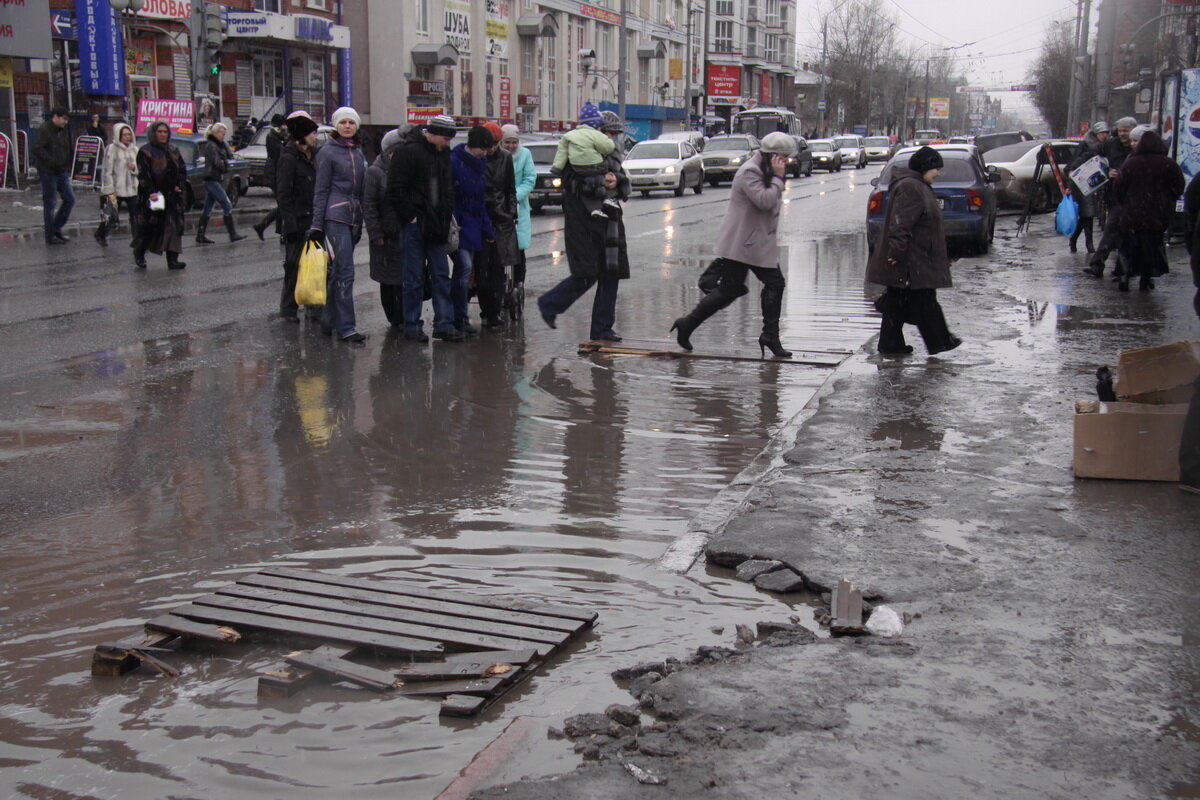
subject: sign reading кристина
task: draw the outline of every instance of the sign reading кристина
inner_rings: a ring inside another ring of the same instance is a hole
[[[161,120],[167,123],[171,131],[177,133],[193,133],[195,110],[194,101],[187,101],[156,99],[141,99],[138,104],[137,115],[136,134],[143,134],[152,122]]]

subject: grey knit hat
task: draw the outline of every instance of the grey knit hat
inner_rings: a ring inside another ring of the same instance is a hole
[[[1097,134],[1104,132],[1105,133],[1109,132],[1110,129],[1105,121],[1101,120],[1094,123],[1091,128],[1092,133]]]

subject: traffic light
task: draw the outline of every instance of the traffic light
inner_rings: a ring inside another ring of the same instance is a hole
[[[203,17],[204,45],[210,66],[210,74],[216,77],[220,72],[221,49],[226,39],[227,23],[223,15],[224,9],[223,4],[216,2],[203,2]]]

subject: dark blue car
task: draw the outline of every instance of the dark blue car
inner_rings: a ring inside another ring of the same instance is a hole
[[[934,193],[941,200],[947,245],[960,245],[965,251],[983,255],[988,252],[994,233],[997,204],[993,183],[999,180],[999,173],[985,166],[976,148],[970,145],[934,145],[943,157],[944,166],[933,186]],[[869,197],[867,213],[868,247],[873,251],[881,230],[889,195],[888,189],[896,166],[907,166],[909,158],[918,149],[909,147],[899,151],[886,165],[878,178],[871,181],[875,188]]]

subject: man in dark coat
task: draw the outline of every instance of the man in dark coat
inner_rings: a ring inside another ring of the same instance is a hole
[[[276,170],[275,190],[279,205],[279,217],[281,232],[285,244],[284,279],[280,302],[280,317],[290,322],[299,322],[295,291],[300,259],[312,221],[316,174],[314,159],[317,124],[306,112],[296,111],[286,119],[285,124],[289,134],[288,141],[281,151]]]
[[[1153,278],[1169,272],[1162,238],[1171,222],[1177,200],[1186,188],[1182,172],[1176,162],[1167,155],[1167,147],[1156,131],[1146,130],[1132,153],[1124,162],[1113,184],[1113,194],[1117,204],[1121,237],[1120,252],[1128,272],[1122,275],[1118,288],[1127,292],[1129,279],[1135,274],[1140,277],[1139,290],[1146,291],[1154,288]]]
[[[387,176],[387,193],[402,225],[404,258],[403,295],[405,339],[427,343],[421,313],[424,297],[424,272],[429,270],[432,289],[434,312],[434,331],[451,338],[458,332],[453,328],[450,295],[450,272],[447,248],[454,209],[453,177],[448,147],[456,132],[453,118],[446,115],[436,115],[422,128],[414,128],[391,158]]]
[[[596,288],[591,317],[590,338],[596,340],[621,341],[614,329],[619,281],[630,277],[625,229],[620,201],[628,199],[630,192],[629,180],[621,166],[621,157],[614,151],[606,156],[602,192],[616,194],[602,202],[602,214],[590,213],[587,203],[597,199],[584,197],[586,181],[580,180],[569,161],[563,173],[563,203],[565,247],[570,273],[566,278],[538,299],[539,310],[546,324],[556,329],[556,319],[595,284]],[[600,122],[601,131],[616,139],[623,130],[623,123],[613,114]]]
[[[516,227],[518,211],[515,174],[512,155],[498,145],[503,136],[498,123],[490,122],[484,126],[493,137],[494,142],[488,150],[487,160],[488,172],[486,202],[495,237],[493,242],[486,244],[476,269],[475,283],[484,328],[494,330],[502,328],[504,324],[501,318],[505,273],[506,268],[512,269],[520,256],[517,246]]]
[[[365,181],[364,198],[364,221],[368,236],[370,256],[370,278],[380,284],[380,301],[389,323],[395,327],[403,327],[403,258],[402,227],[394,205],[387,199],[387,175],[392,157],[411,128],[406,123],[403,129],[390,130],[381,141],[382,151],[368,168]]]
[[[1107,257],[1119,245],[1120,231],[1118,220],[1119,213],[1115,207],[1116,201],[1112,194],[1111,181],[1116,178],[1120,168],[1134,148],[1129,136],[1136,125],[1136,120],[1131,117],[1123,117],[1115,123],[1116,135],[1108,138],[1100,154],[1108,161],[1110,184],[1098,200],[1106,206],[1107,214],[1100,243],[1083,272],[1091,277],[1102,278]]]
[[[57,107],[52,110],[50,120],[43,123],[38,130],[31,149],[34,164],[38,171],[42,189],[44,237],[47,244],[64,244],[69,240],[61,233],[75,204],[75,198],[70,178],[73,152],[70,134],[68,130],[69,113],[65,108]],[[56,211],[55,207],[60,198],[63,204]]]
[[[878,350],[882,354],[901,355],[913,352],[905,343],[902,329],[905,322],[917,325],[930,355],[951,350],[961,345],[961,340],[949,332],[935,290],[952,286],[941,207],[931,187],[944,163],[940,153],[927,145],[912,155],[907,166],[894,166],[882,229],[867,268],[866,280],[888,288],[875,304],[882,316]]]
[[[100,115],[95,113],[90,115],[90,121],[85,130],[84,135],[97,137],[101,139],[102,143],[106,146],[108,145],[108,135],[101,121]]]
[[[267,153],[267,157],[264,169],[264,179],[267,186],[275,193],[277,165],[286,136],[285,117],[280,114],[274,114],[271,120],[271,127],[266,137],[265,145]],[[265,229],[277,221],[279,211],[277,203],[260,222],[252,226],[260,240],[264,239]]]
[[[1100,201],[1098,195],[1104,187],[1099,187],[1088,194],[1082,190],[1086,187],[1081,187],[1069,178],[1070,173],[1095,157],[1102,155],[1107,143],[1109,132],[1107,124],[1099,120],[1089,130],[1083,139],[1078,153],[1066,166],[1064,170],[1070,183],[1071,191],[1079,206],[1079,222],[1069,241],[1069,251],[1073,253],[1077,251],[1077,242],[1081,234],[1085,234],[1085,245],[1088,253],[1094,253],[1093,238],[1093,225]]]

